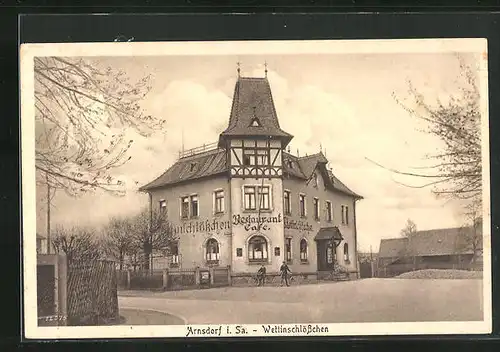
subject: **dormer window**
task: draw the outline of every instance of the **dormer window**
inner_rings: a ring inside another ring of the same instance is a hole
[[[261,127],[261,124],[259,120],[256,115],[256,108],[254,105],[253,110],[253,118],[252,118],[250,123],[250,127]]]
[[[257,117],[254,117],[251,122],[250,126],[253,127],[261,127],[260,121],[259,121]]]

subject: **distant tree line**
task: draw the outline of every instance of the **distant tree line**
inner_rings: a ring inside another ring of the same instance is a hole
[[[157,250],[169,255],[176,240],[173,234],[167,218],[163,213],[143,209],[138,213],[130,216],[112,217],[105,226],[101,228],[78,226],[57,226],[51,235],[53,248],[58,253],[64,253],[69,261],[84,261],[102,259],[116,261],[120,270],[125,269],[127,263],[146,269],[150,269],[151,257]]]

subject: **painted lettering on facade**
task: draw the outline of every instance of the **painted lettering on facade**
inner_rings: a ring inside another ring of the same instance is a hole
[[[231,228],[231,224],[230,221],[220,221],[216,219],[211,220],[199,221],[193,221],[185,223],[181,225],[172,225],[172,230],[174,234],[194,233],[205,232],[215,232],[223,230],[227,230]]]
[[[290,229],[309,232],[313,231],[313,227],[310,223],[303,221],[291,220],[293,219],[284,218],[284,228],[286,229]]]
[[[239,214],[235,214],[237,215],[233,215],[233,225],[236,226],[242,225],[246,231],[257,231],[261,230],[266,231],[270,229],[270,224],[282,223],[283,219],[281,213],[276,216],[255,216],[249,215],[243,216]]]

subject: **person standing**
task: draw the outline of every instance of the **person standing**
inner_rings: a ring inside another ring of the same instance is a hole
[[[283,261],[283,263],[281,267],[280,266],[281,280],[281,285],[282,287],[284,282],[287,285],[285,286],[289,286],[289,274],[291,274],[291,271],[285,261]]]
[[[266,268],[263,264],[262,264],[261,268],[258,270],[257,274],[258,282],[258,286],[263,286],[265,282]]]

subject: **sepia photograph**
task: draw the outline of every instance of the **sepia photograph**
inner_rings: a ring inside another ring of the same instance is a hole
[[[349,336],[356,335],[472,334],[491,332],[491,273],[487,59],[487,40],[478,39],[273,41],[136,43],[30,44],[21,45],[21,105],[24,317],[26,337],[43,339],[145,337]]]

